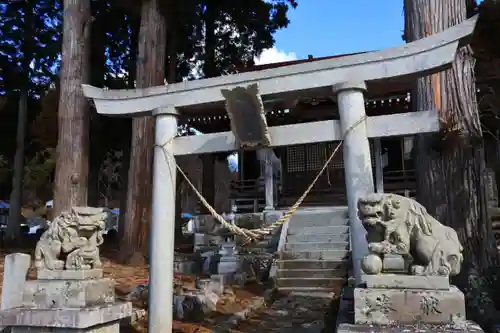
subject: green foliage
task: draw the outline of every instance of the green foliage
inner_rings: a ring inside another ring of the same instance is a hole
[[[10,170],[8,167],[8,163],[4,156],[0,155],[0,183],[1,183],[6,180],[6,179],[10,172]]]
[[[99,187],[100,199],[103,199],[105,206],[108,206],[108,203],[116,199],[116,192],[119,190],[123,190],[122,186],[121,174],[120,172],[122,167],[123,153],[121,150],[114,150],[106,153],[103,161],[100,167],[98,176],[99,180]]]
[[[29,129],[40,111],[44,114],[35,126],[51,130],[29,132],[25,181],[26,186],[36,191],[45,182],[50,182],[54,164],[53,150],[40,142],[56,142],[58,97],[42,100],[48,90],[57,86],[61,55],[63,9],[61,0],[21,0],[0,3],[0,96],[5,94],[8,101],[2,111],[5,142],[9,142],[7,148],[0,146],[0,152],[8,162],[12,159],[15,145],[15,121],[17,113],[18,89],[28,87],[30,94]],[[217,0],[162,1],[162,13],[166,16],[170,35],[167,41],[168,55],[173,55],[165,65],[168,74],[169,62],[175,61],[176,81],[238,72],[241,67],[252,65],[254,57],[274,45],[273,33],[289,24],[287,16],[288,10],[297,6],[294,0],[257,0],[239,1]],[[91,0],[93,20],[91,27],[91,84],[114,89],[134,87],[136,58],[140,18],[140,6],[138,2],[111,0]],[[92,129],[92,135],[111,134],[102,128],[114,127],[117,140],[96,140],[107,144],[100,149],[104,151],[123,149],[124,144],[119,137],[125,125],[120,119],[108,118],[100,121],[102,129]],[[10,172],[2,172],[0,166],[0,184],[4,184],[3,191],[9,191],[8,179]],[[42,132],[46,136],[41,140],[31,137]],[[44,126],[43,121],[52,123]]]
[[[24,170],[24,175],[23,184],[25,189],[31,190],[36,192],[51,183],[51,179],[55,168],[55,162],[56,162],[54,149],[45,149],[38,152],[31,158],[26,159]]]
[[[197,73],[188,75],[188,79],[195,79],[199,77],[230,74],[238,72],[241,68],[253,65],[253,59],[261,53],[264,49],[271,48],[274,44],[273,34],[278,30],[286,27],[290,23],[287,17],[288,10],[297,6],[296,1],[275,0],[266,2],[261,0],[233,1],[226,0],[181,1],[179,5],[184,7],[178,11],[183,12],[185,16],[176,16],[176,30],[180,26],[184,36],[189,37],[178,48],[179,58],[190,63],[187,67],[199,69]],[[190,22],[188,26],[179,24],[182,20]]]
[[[0,5],[0,66],[2,70],[0,74],[0,94],[5,94],[24,86],[28,84],[30,92],[39,95],[54,79],[58,70],[61,36],[60,32],[61,12],[60,3],[56,0],[25,0],[23,1],[12,1]],[[25,67],[29,67],[29,73],[24,73]],[[24,66],[26,61],[30,66]]]

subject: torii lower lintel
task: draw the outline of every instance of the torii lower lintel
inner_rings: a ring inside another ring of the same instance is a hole
[[[375,138],[408,135],[433,132],[439,130],[439,121],[435,110],[414,112],[369,117],[366,121],[367,135],[370,138]],[[269,147],[274,147],[312,143],[334,141],[340,141],[342,138],[341,124],[339,120],[326,120],[321,121],[269,127],[269,135],[272,139],[272,143]],[[235,136],[231,131],[205,134],[194,136],[179,137],[174,140],[173,152],[174,156],[235,151],[238,147]]]

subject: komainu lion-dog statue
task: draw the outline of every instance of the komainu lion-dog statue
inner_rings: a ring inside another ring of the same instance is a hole
[[[358,214],[367,232],[370,254],[382,257],[386,254],[394,254],[401,255],[408,263],[410,268],[408,273],[414,275],[426,275],[451,276],[459,274],[463,258],[462,253],[463,249],[455,230],[442,224],[430,215],[424,207],[415,200],[395,194],[371,193],[359,199],[358,204]],[[372,272],[364,272],[368,274],[375,274]]]
[[[102,264],[99,255],[99,247],[103,242],[103,235],[107,219],[110,217],[110,211],[104,208],[86,207],[73,207],[70,211],[63,212],[50,223],[49,227],[42,235],[35,248],[35,267],[39,269],[58,270],[68,269],[69,270],[80,270],[96,268],[101,268]]]

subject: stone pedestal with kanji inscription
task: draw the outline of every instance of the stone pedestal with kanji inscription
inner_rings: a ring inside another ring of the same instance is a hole
[[[366,275],[362,277],[364,281],[361,287],[355,288],[350,299],[344,298],[340,309],[337,333],[353,332],[483,332],[477,324],[466,320],[465,302],[463,293],[454,286],[450,285],[448,277],[434,276],[410,276],[382,274],[380,275]]]

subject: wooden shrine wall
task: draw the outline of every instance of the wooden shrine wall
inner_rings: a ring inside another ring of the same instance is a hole
[[[282,172],[282,187],[280,195],[280,205],[285,206],[292,205],[304,192],[314,179],[338,144],[338,142],[326,142],[313,144],[288,146],[277,148],[277,153],[281,158],[283,167]],[[305,201],[305,203],[317,205],[346,205],[344,168],[342,147],[340,147],[325,171],[320,177],[308,196]],[[372,153],[372,163],[373,169],[375,164],[375,159]],[[370,144],[372,150],[373,152],[373,144]]]

